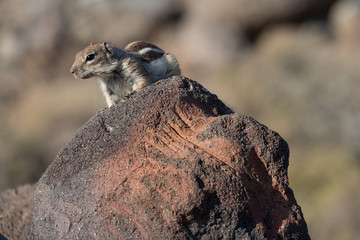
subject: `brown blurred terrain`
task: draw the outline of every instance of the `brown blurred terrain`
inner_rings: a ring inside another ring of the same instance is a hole
[[[291,153],[290,162],[290,185],[303,211],[312,239],[356,239],[360,234],[360,193],[358,185],[360,181],[360,86],[360,0],[322,0],[318,1],[302,0],[275,0],[175,1],[155,0],[119,1],[109,0],[100,2],[88,0],[77,1],[13,0],[0,2],[0,191],[23,184],[36,182],[62,146],[70,140],[76,130],[100,109],[104,107],[105,103],[95,81],[74,79],[69,70],[76,53],[91,42],[108,41],[120,47],[134,40],[148,40],[177,56],[185,75],[201,83],[235,111],[248,114],[277,132],[289,143]]]

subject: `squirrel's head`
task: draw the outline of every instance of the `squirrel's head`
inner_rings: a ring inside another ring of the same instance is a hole
[[[117,62],[120,56],[117,55],[121,54],[121,50],[117,48],[106,42],[100,43],[92,43],[87,47],[83,50],[77,53],[73,64],[70,70],[71,73],[76,77],[84,79],[96,76],[99,76],[107,73],[111,73],[116,67]]]

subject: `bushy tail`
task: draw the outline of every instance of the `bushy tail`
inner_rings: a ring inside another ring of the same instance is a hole
[[[163,57],[151,62],[151,64],[148,64],[147,67],[148,72],[152,75],[153,81],[153,82],[173,76],[177,75],[181,75],[181,72],[179,64],[176,58],[172,55],[168,53],[164,53]]]

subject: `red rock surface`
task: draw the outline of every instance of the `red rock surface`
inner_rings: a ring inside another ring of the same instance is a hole
[[[25,239],[265,239],[309,239],[306,224],[300,209],[288,184],[287,172],[289,152],[287,143],[277,134],[247,115],[234,113],[212,94],[197,83],[182,77],[176,77],[163,80],[129,97],[126,102],[102,111],[80,128],[71,142],[63,148],[39,181],[35,195],[35,208],[33,216],[25,234]]]

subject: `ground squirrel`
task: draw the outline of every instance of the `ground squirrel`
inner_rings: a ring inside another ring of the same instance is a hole
[[[176,75],[180,75],[181,71],[178,62],[174,56],[164,51],[158,47],[150,43],[142,41],[137,41],[129,44],[123,49],[114,46],[106,42],[98,43],[93,43],[81,51],[76,54],[75,61],[70,70],[75,77],[85,79],[93,77],[97,79],[109,107],[119,102],[124,101],[125,97],[133,92],[141,89],[148,85],[165,78]]]

